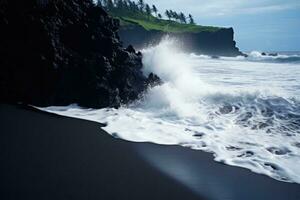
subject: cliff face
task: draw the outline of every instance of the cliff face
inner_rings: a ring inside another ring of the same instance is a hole
[[[43,106],[52,105],[66,105],[72,103],[78,103],[83,106],[96,107],[118,106],[122,103],[126,103],[137,98],[140,92],[146,89],[147,84],[159,78],[153,75],[149,78],[143,76],[141,70],[142,66],[140,53],[136,53],[132,47],[123,50],[117,33],[119,25],[118,21],[111,18],[102,8],[93,6],[92,0],[43,0],[13,1],[3,0],[0,4],[0,45],[1,61],[0,78],[1,102],[21,102]]]
[[[234,32],[232,28],[224,29],[226,28],[213,32],[207,32],[205,31],[197,33],[166,33],[161,31],[151,30],[149,31],[138,25],[134,25],[124,27],[126,26],[120,28],[119,33],[121,39],[124,43],[124,45],[131,44],[138,48],[142,48],[150,44],[156,44],[166,35],[177,38],[181,43],[182,47],[186,50],[194,53],[201,54],[221,56],[234,56],[243,55],[236,46],[236,42],[234,40]]]

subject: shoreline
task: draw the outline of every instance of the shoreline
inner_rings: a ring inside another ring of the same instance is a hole
[[[24,106],[1,105],[0,109],[1,131],[2,164],[1,169],[1,184],[3,199],[126,199],[130,200],[139,199],[178,199],[247,200],[269,200],[296,200],[300,199],[300,184],[280,182],[264,175],[256,174],[246,169],[230,166],[215,162],[212,154],[177,146],[165,146],[147,143],[135,143],[113,138],[107,133],[101,129],[101,124],[94,122],[55,115]]]

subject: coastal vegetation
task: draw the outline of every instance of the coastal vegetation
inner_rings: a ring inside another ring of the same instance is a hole
[[[121,26],[125,27],[138,25],[142,27],[147,30],[156,30],[166,32],[191,32],[196,33],[205,31],[212,32],[218,31],[220,29],[219,27],[205,26],[197,25],[192,15],[193,14],[185,14],[182,12],[178,12],[171,10],[165,10],[164,12],[160,12],[156,5],[151,5],[147,4],[144,0],[140,0],[136,2],[129,0],[97,0],[96,2],[97,6],[101,6],[114,17],[120,20]]]

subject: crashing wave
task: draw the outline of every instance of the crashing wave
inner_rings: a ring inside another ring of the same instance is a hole
[[[294,182],[300,183],[300,104],[299,97],[300,91],[298,79],[300,72],[299,66],[283,64],[251,62],[241,58],[237,59],[212,59],[208,57],[184,54],[175,46],[176,42],[170,39],[165,39],[158,46],[149,48],[144,50],[144,71],[146,75],[151,72],[158,74],[165,83],[150,89],[139,101],[119,109],[105,109],[97,110],[80,108],[76,106],[64,107],[51,107],[42,109],[44,110],[62,115],[100,122],[107,124],[104,128],[107,132],[116,137],[135,142],[151,142],[168,145],[174,144],[214,153],[216,161],[222,162],[230,165],[248,168],[254,172],[264,174],[281,181]]]

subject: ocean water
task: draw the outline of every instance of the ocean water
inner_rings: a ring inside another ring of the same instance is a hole
[[[141,96],[139,100],[129,105],[116,109],[89,109],[71,105],[67,107],[49,107],[40,109],[61,115],[90,120],[108,124],[103,128],[114,137],[135,142],[151,142],[164,145],[177,145],[213,153],[215,160],[230,165],[246,168],[256,173],[264,174],[280,181],[300,183],[300,52],[281,53],[277,56],[263,56],[258,52],[250,52],[248,58],[241,57],[229,58],[221,57],[216,60],[204,55],[187,54],[180,49],[176,40],[166,38],[157,46],[148,48],[143,50],[144,74],[154,72],[162,78],[164,84],[151,88]]]

